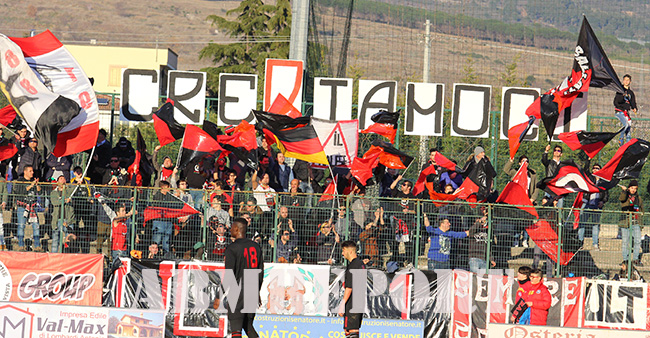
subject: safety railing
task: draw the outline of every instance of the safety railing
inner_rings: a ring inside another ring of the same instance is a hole
[[[249,223],[247,235],[262,245],[266,262],[276,262],[326,264],[342,264],[340,243],[347,240],[356,241],[361,256],[373,267],[392,269],[409,266],[421,269],[457,268],[472,270],[516,268],[525,265],[542,268],[548,276],[585,276],[591,278],[649,278],[650,260],[645,257],[650,243],[649,215],[606,210],[535,207],[536,216],[515,206],[500,204],[408,200],[362,196],[336,196],[316,194],[204,190],[163,189],[109,185],[66,184],[1,181],[0,186],[3,214],[0,235],[0,250],[105,254],[112,259],[133,254],[144,259],[193,259],[221,261],[226,247],[230,242],[229,228],[235,218],[243,216]]]

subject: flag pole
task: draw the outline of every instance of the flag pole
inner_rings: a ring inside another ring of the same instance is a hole
[[[179,164],[181,157],[182,150],[184,142],[184,140],[186,133],[184,133],[178,153],[177,158],[176,164],[175,167],[176,168],[180,170]]]

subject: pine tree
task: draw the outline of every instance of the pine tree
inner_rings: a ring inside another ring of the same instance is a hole
[[[263,81],[263,75],[264,63],[266,58],[287,58],[289,53],[289,42],[291,23],[291,8],[289,0],[278,0],[276,5],[269,5],[260,0],[243,0],[238,7],[227,12],[227,15],[237,14],[237,18],[232,21],[217,15],[210,15],[207,19],[211,21],[213,26],[226,31],[230,37],[239,41],[228,44],[220,44],[210,43],[199,52],[200,59],[209,59],[217,66],[201,69],[208,73],[208,87],[212,92],[217,92],[218,86],[218,77],[220,73],[258,74]]]

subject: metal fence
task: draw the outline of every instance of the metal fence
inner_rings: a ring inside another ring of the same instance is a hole
[[[650,260],[644,257],[649,250],[650,222],[645,214],[603,210],[582,210],[578,212],[567,208],[536,207],[540,219],[546,220],[550,230],[546,239],[558,256],[576,252],[566,266],[554,261],[534,241],[529,240],[525,229],[534,225],[538,220],[517,207],[500,204],[445,203],[427,200],[407,200],[361,196],[338,196],[307,194],[244,192],[238,191],[161,189],[75,184],[39,184],[15,182],[2,182],[3,223],[0,247],[15,251],[37,251],[79,253],[100,253],[112,258],[140,252],[141,258],[196,259],[214,261],[222,261],[225,248],[231,240],[228,232],[233,218],[244,217],[249,221],[248,236],[259,242],[263,249],[266,261],[341,265],[340,244],[347,239],[357,243],[361,257],[367,259],[369,266],[392,269],[411,265],[420,269],[443,268],[461,268],[475,271],[480,268],[517,268],[524,265],[542,268],[548,276],[584,276],[592,278],[633,277],[637,270],[644,278],[650,277]],[[177,199],[172,194],[197,209],[196,215]],[[627,264],[622,272],[621,262],[629,260],[630,253],[635,264]]]

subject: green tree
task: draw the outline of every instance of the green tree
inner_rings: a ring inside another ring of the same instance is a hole
[[[466,64],[463,69],[464,73],[464,77],[461,80],[462,83],[475,84],[479,83],[478,82],[478,74],[477,76],[476,71],[474,68],[475,63],[474,59],[470,56],[466,59]]]
[[[218,86],[218,77],[221,72],[236,73],[258,74],[262,80],[265,58],[274,58],[287,59],[289,52],[289,41],[291,22],[291,9],[289,0],[278,0],[275,5],[266,4],[261,0],[243,0],[238,7],[227,12],[227,16],[237,14],[233,21],[217,15],[211,15],[206,18],[211,21],[213,26],[226,31],[231,38],[235,38],[237,42],[226,44],[210,43],[199,52],[199,59],[210,59],[216,66],[201,69],[208,73],[208,88],[213,92],[217,92]],[[259,89],[264,88],[260,84]]]

